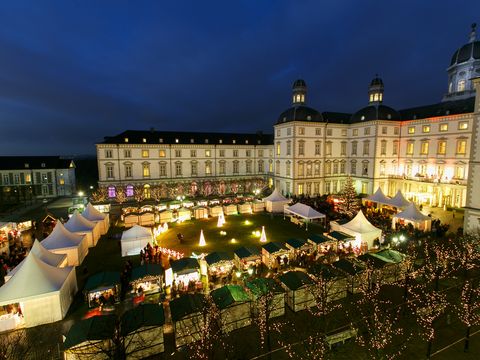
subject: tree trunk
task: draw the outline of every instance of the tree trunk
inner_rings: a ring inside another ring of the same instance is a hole
[[[468,352],[469,350],[469,343],[470,333],[471,327],[469,326],[467,326],[465,339],[464,348],[464,352]]]
[[[433,341],[431,340],[429,340],[428,343],[427,351],[427,355],[426,358],[429,359],[431,358],[431,354],[432,346]]]

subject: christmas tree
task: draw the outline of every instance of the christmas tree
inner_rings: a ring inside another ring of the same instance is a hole
[[[352,179],[349,175],[346,180],[342,191],[340,195],[339,202],[337,206],[337,210],[340,214],[344,214],[348,217],[352,217],[358,212],[360,207],[356,192],[353,183]]]

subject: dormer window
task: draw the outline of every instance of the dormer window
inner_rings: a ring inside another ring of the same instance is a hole
[[[245,140],[245,144],[248,144],[248,140]]]
[[[233,142],[231,143],[236,144],[236,140],[235,139],[231,141]]]
[[[146,138],[143,138],[142,141],[144,143],[148,142],[147,141]]]
[[[25,168],[29,168],[29,164],[27,163],[25,163],[24,166]]]
[[[175,143],[179,143],[179,139],[177,137],[175,140]]]
[[[221,139],[219,139],[219,144],[222,144],[223,142],[223,140]]]
[[[458,92],[465,91],[466,82],[465,80],[461,80],[458,82],[457,89]]]
[[[193,145],[194,142],[194,139],[192,138],[191,137],[190,141]]]
[[[207,139],[205,139],[205,143],[208,144],[209,142],[209,140]]]
[[[126,136],[126,138],[124,138],[124,142],[127,143],[129,142],[129,140]]]
[[[365,116],[363,114],[361,117],[361,121],[364,121],[365,120]]]
[[[46,167],[46,164],[45,163],[41,163],[41,167],[44,168]]]
[[[307,117],[307,121],[308,119],[310,121],[312,118],[309,114]]]
[[[159,142],[162,143],[163,143],[163,138],[159,138]]]

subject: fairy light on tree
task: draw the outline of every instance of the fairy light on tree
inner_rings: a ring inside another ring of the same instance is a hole
[[[116,196],[115,199],[117,203],[122,204],[127,200],[126,194],[124,189],[122,188],[124,187],[119,187],[116,192]]]
[[[106,187],[99,187],[96,191],[92,193],[92,198],[94,202],[103,202],[107,200],[108,195],[108,191]]]
[[[480,289],[478,286],[478,279],[475,285],[472,281],[466,281],[462,289],[462,293],[460,299],[460,304],[456,307],[459,318],[466,327],[465,339],[464,346],[464,353],[469,351],[470,332],[472,326],[480,325]]]
[[[344,214],[348,217],[352,217],[359,211],[360,207],[359,203],[353,182],[352,178],[349,175],[346,180],[342,191],[339,198],[340,201],[337,205],[337,210],[340,214]]]
[[[140,185],[135,185],[133,190],[133,194],[135,201],[137,201],[139,203],[143,201],[144,199],[144,190],[142,186]]]

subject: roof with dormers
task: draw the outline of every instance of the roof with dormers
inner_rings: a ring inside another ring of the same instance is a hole
[[[350,123],[354,123],[366,121],[377,120],[401,120],[401,116],[398,111],[390,107],[385,105],[380,104],[378,105],[370,105],[363,108],[353,114],[351,118]]]
[[[273,134],[264,134],[260,132],[252,134],[236,133],[194,132],[161,131],[149,130],[151,131],[128,130],[114,136],[109,136],[104,138],[103,144],[157,144],[161,143],[166,144],[222,144],[253,145],[269,145],[273,144]]]
[[[62,158],[58,156],[0,156],[0,170],[10,170],[33,169],[67,169],[74,166],[72,159]]]

